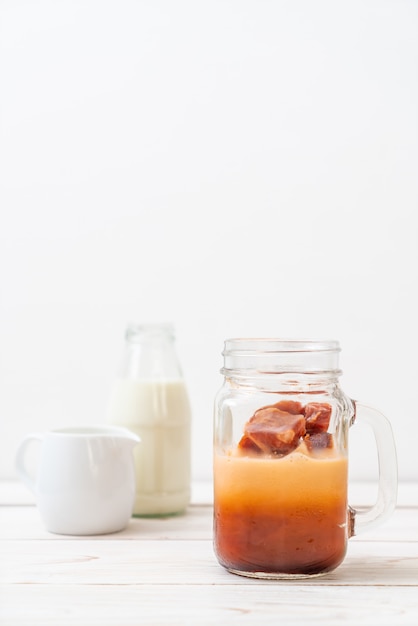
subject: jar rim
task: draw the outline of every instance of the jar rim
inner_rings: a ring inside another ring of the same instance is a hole
[[[338,376],[341,372],[338,366],[339,354],[341,350],[338,340],[255,338],[234,338],[225,340],[223,353],[224,363],[221,373],[227,376],[232,373],[248,376],[295,373],[316,374],[321,374],[329,376]]]
[[[230,338],[225,340],[223,355],[232,352],[237,352],[241,353],[246,352],[269,352],[287,353],[290,352],[340,352],[341,348],[338,340],[330,339],[317,339],[299,338],[295,339],[289,338],[263,338]]]

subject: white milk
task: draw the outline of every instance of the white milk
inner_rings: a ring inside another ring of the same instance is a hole
[[[136,497],[133,515],[158,515],[171,514],[183,511],[188,505],[190,498],[190,427],[191,415],[187,392],[183,380],[153,380],[117,379],[114,383],[109,405],[108,418],[111,423],[127,427],[141,438],[141,442],[134,451],[136,475]]]

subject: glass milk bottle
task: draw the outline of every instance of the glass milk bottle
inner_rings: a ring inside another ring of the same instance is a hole
[[[185,510],[190,500],[191,462],[191,414],[189,400],[175,348],[174,328],[168,324],[153,325],[128,325],[125,336],[126,344],[121,370],[113,385],[108,410],[108,419],[110,423],[127,427],[141,438],[141,447],[134,451],[136,476],[136,496],[133,514],[137,516],[153,516],[177,514]]]

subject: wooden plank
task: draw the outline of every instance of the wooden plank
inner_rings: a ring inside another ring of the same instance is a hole
[[[0,623],[6,626],[79,626],[136,626],[140,625],[203,626],[216,624],[260,626],[266,624],[300,625],[313,624],[324,626],[340,623],[351,625],[366,624],[370,626],[415,626],[418,622],[418,608],[415,589],[404,587],[332,587],[304,585],[267,581],[262,582],[248,580],[243,585],[194,585],[186,587],[179,585],[71,585],[12,585],[0,587]]]
[[[7,626],[70,625],[129,626],[163,624],[184,626],[214,624],[296,624],[319,623],[324,626],[337,623],[400,626],[418,624],[418,507],[398,507],[392,517],[380,528],[350,540],[346,560],[336,571],[326,576],[306,581],[260,581],[229,574],[218,563],[212,549],[212,506],[192,505],[185,516],[162,519],[133,519],[125,531],[113,535],[90,537],[65,537],[48,533],[44,529],[35,506],[0,506],[0,624]]]
[[[116,535],[107,535],[111,539],[125,540],[176,539],[212,539],[212,522],[213,510],[211,506],[205,505],[201,506],[191,505],[185,515],[156,519],[132,518],[127,528]],[[8,506],[0,508],[0,537],[4,539],[43,539],[52,541],[66,537],[52,534],[45,530],[35,506]],[[371,532],[364,533],[355,538],[356,541],[391,541],[400,538],[405,541],[418,541],[418,507],[416,508],[397,508],[391,517],[381,526]]]
[[[123,541],[106,539],[86,540],[75,539],[50,541],[0,541],[0,582],[18,584],[116,584],[169,584],[173,583],[185,585],[198,584],[245,584],[246,578],[232,575],[219,565],[214,555],[211,541],[205,540]],[[346,559],[336,571],[321,578],[311,579],[310,584],[317,586],[361,585],[366,586],[418,586],[418,542],[369,542],[351,541]]]
[[[400,539],[404,541],[418,541],[418,507],[404,508],[398,507],[394,512],[391,517],[380,526],[370,531],[365,532],[350,540],[352,541],[390,541]]]
[[[132,518],[126,529],[116,534],[106,535],[109,539],[128,540],[134,539],[138,540],[191,539],[212,539],[212,521],[213,511],[211,506],[190,506],[184,515],[161,518]],[[0,538],[28,540],[30,539],[63,540],[66,536],[53,534],[46,531],[35,506],[8,506],[0,509]],[[103,536],[86,537],[86,540],[103,539]]]
[[[24,483],[16,479],[0,479],[0,505],[35,505],[35,496],[27,487]],[[191,485],[191,503],[199,505],[202,504],[211,504],[213,499],[213,486],[211,481],[193,481]]]

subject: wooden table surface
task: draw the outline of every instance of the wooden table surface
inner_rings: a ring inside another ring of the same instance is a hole
[[[54,536],[44,530],[31,495],[21,483],[0,482],[0,625],[108,626],[171,624],[181,626],[271,624],[322,624],[391,625],[418,624],[418,485],[414,483],[400,484],[397,508],[392,517],[376,530],[350,539],[346,559],[338,569],[324,577],[299,581],[260,581],[230,574],[217,563],[212,547],[212,510],[210,485],[194,485],[192,503],[185,515],[163,519],[132,519],[127,529],[117,534],[91,537]],[[358,484],[350,489],[351,504],[360,506],[370,502],[370,485]]]

